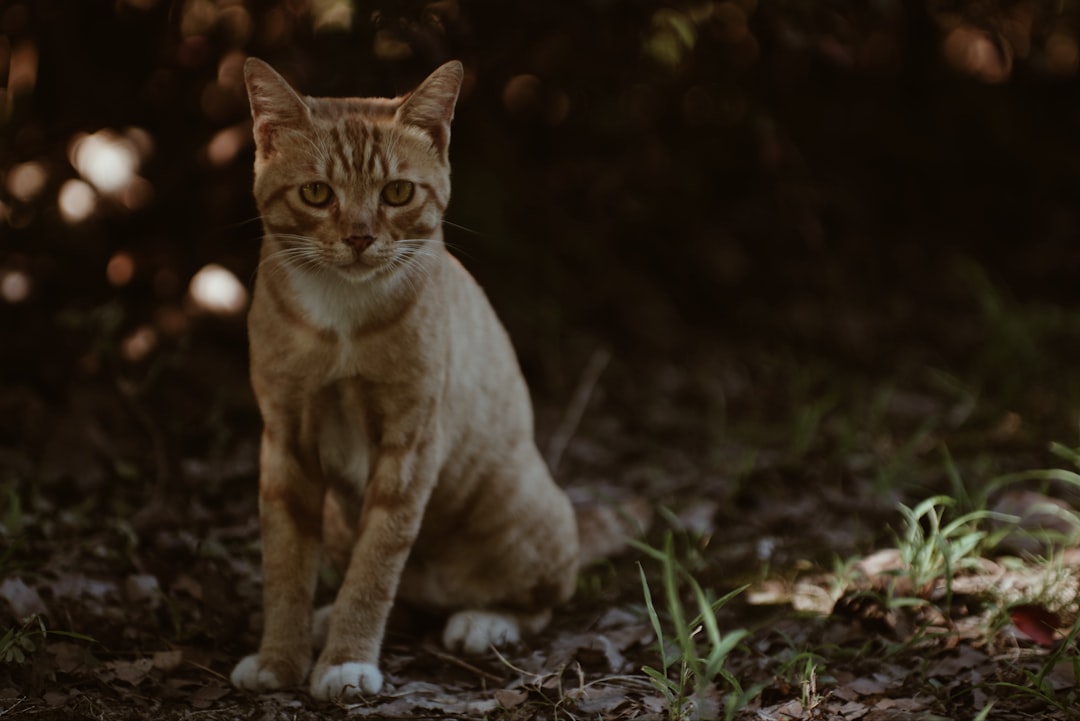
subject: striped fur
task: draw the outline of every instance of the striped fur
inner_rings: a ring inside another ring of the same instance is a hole
[[[379,692],[382,682],[378,660],[387,617],[396,598],[451,614],[444,637],[448,645],[475,652],[544,626],[552,607],[572,595],[579,558],[577,528],[569,501],[552,480],[534,444],[530,399],[508,338],[480,288],[442,245],[441,221],[450,197],[448,150],[452,115],[462,76],[460,63],[444,64],[408,97],[391,99],[318,99],[298,96],[267,64],[250,59],[245,68],[256,136],[255,196],[266,230],[249,322],[252,382],[264,423],[260,462],[260,511],[264,560],[264,630],[259,652],[242,660],[232,675],[237,686],[262,690],[303,683],[312,664],[312,605],[320,550],[327,546],[345,567],[344,581],[330,612],[326,642],[309,677],[313,696],[331,699]],[[380,196],[388,183],[399,180],[413,182],[412,200],[396,208]],[[319,208],[304,202],[300,186],[322,182],[332,189],[332,200]]]

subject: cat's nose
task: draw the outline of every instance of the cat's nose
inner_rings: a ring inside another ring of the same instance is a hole
[[[369,234],[351,235],[343,238],[343,242],[357,253],[362,253],[375,241],[375,237]]]

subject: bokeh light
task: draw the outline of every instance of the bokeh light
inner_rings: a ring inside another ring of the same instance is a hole
[[[32,161],[15,165],[7,174],[6,186],[11,195],[23,202],[30,202],[42,193],[48,180],[48,172],[45,166],[40,162]]]
[[[119,251],[111,257],[106,267],[106,276],[109,283],[115,287],[121,287],[127,285],[131,281],[134,276],[135,270],[135,264],[134,260],[130,254],[124,251]]]
[[[125,359],[131,362],[139,362],[149,356],[156,346],[158,341],[158,334],[151,325],[141,325],[128,335],[121,342],[121,351]]]
[[[351,28],[355,10],[352,0],[312,0],[311,10],[313,17],[313,25],[316,30],[338,30],[348,32]]]
[[[109,194],[122,192],[134,181],[139,162],[138,150],[134,142],[109,130],[102,130],[89,135],[80,133],[72,142],[69,151],[70,160],[79,173],[103,193]]]
[[[944,40],[944,54],[950,64],[955,69],[970,75],[986,83],[994,84],[1003,82],[1008,79],[1012,71],[1012,51],[1010,47],[999,46],[985,31],[967,24],[961,24],[948,33]]]
[[[1071,32],[1063,30],[1059,30],[1054,32],[1047,38],[1045,48],[1047,66],[1050,71],[1059,76],[1068,77],[1074,75],[1080,67],[1080,49],[1078,45],[1076,36]]]
[[[697,42],[697,29],[692,19],[682,12],[671,8],[662,8],[654,13],[651,20],[651,27],[645,45],[646,54],[659,64],[673,69],[683,64],[692,52]]]
[[[232,161],[244,147],[250,137],[249,123],[245,122],[219,131],[211,139],[206,148],[207,159],[213,166],[222,166]]]
[[[23,40],[12,47],[9,64],[7,90],[10,97],[27,94],[33,91],[37,81],[38,63],[38,50],[36,44],[30,40]]]
[[[32,289],[32,280],[26,273],[17,270],[0,271],[0,297],[10,304],[16,304],[25,301],[29,296]]]
[[[97,202],[97,196],[92,186],[84,181],[77,179],[69,179],[63,183],[58,194],[58,205],[62,219],[69,224],[74,224],[84,221],[94,212]]]
[[[540,100],[541,82],[537,76],[532,74],[522,74],[511,77],[503,87],[503,104],[512,114],[523,114],[535,109]]]
[[[217,264],[208,264],[198,271],[192,278],[189,285],[189,295],[196,308],[202,311],[218,315],[237,315],[247,307],[248,291],[231,271]]]
[[[220,10],[216,3],[211,0],[186,0],[181,11],[181,17],[180,30],[182,35],[186,37],[204,35],[210,32],[218,21]]]

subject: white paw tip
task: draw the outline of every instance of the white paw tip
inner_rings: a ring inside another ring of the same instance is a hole
[[[484,653],[490,646],[501,647],[520,641],[520,630],[517,618],[509,614],[485,611],[471,610],[456,613],[447,621],[443,636],[443,644],[451,650],[462,649],[465,653],[476,655]]]
[[[367,663],[349,662],[328,667],[318,679],[314,679],[311,690],[312,696],[323,701],[342,699],[346,700],[359,697],[365,694],[376,694],[382,689],[383,677],[377,666]]]
[[[281,685],[275,674],[267,668],[260,668],[258,654],[253,654],[242,659],[234,669],[230,677],[232,684],[239,688],[259,691],[279,688]]]

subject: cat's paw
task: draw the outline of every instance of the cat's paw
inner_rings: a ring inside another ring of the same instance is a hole
[[[455,613],[448,619],[443,635],[443,643],[450,650],[462,650],[468,654],[476,655],[486,652],[490,646],[501,647],[520,641],[520,625],[517,617],[512,614],[479,610],[468,610]]]
[[[377,667],[372,664],[356,662],[346,662],[346,663],[330,666],[321,671],[317,669],[312,681],[311,694],[314,698],[324,701],[353,699],[366,695],[377,694],[382,688],[383,676]]]
[[[234,669],[230,677],[232,684],[238,688],[256,691],[263,691],[274,690],[301,683],[307,671],[307,666],[302,667],[296,664],[264,658],[258,654],[252,654],[242,659]]]

